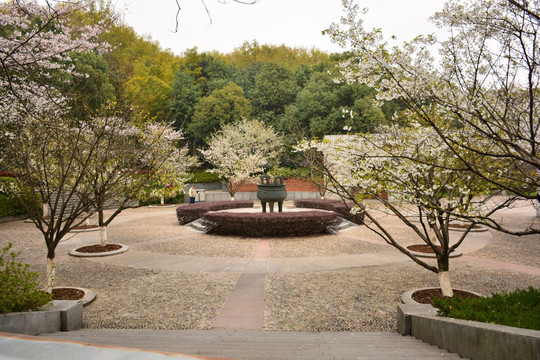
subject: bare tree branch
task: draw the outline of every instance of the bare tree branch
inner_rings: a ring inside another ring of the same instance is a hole
[[[177,5],[176,22],[175,27],[175,31],[173,32],[178,32],[179,24],[179,16],[181,9],[181,8],[180,4],[178,0],[175,0]],[[260,0],[249,0],[245,1],[241,0],[233,0],[233,2],[234,2],[245,5],[252,5],[258,2]],[[213,24],[213,22],[210,11],[209,10],[207,4],[206,6],[205,0],[200,0],[203,5],[207,14],[210,24]],[[228,0],[217,0],[218,2],[222,4],[226,4]]]

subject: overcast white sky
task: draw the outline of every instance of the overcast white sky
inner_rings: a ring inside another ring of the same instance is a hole
[[[242,5],[229,0],[224,4],[216,0],[204,0],[212,17],[212,25],[201,0],[178,0],[181,7],[178,33],[174,32],[177,6],[175,0],[115,0],[117,8],[123,11],[125,22],[135,29],[137,33],[149,35],[160,43],[163,48],[168,48],[180,56],[186,49],[197,47],[199,52],[217,50],[223,53],[229,52],[247,41],[256,40],[261,44],[287,45],[293,47],[317,48],[329,52],[344,51],[331,42],[328,35],[324,36],[320,33],[333,22],[338,22],[343,13],[341,0],[259,0],[255,5]],[[357,0],[361,7],[366,7],[370,9],[365,21],[369,27],[381,27],[386,36],[395,35],[401,40],[409,40],[417,34],[434,32],[437,28],[428,21],[429,16],[442,8],[445,0]]]

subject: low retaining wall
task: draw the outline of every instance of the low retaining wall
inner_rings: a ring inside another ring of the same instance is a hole
[[[48,333],[62,331],[68,331],[80,329],[83,325],[83,302],[71,300],[56,300],[50,305],[46,305],[40,311],[9,313],[0,315],[0,331],[14,333],[29,335],[38,335],[42,333]]]
[[[403,335],[411,335],[423,341],[458,354],[463,357],[470,358],[474,360],[504,360],[509,359],[532,360],[540,360],[540,331],[531,330],[491,324],[437,316],[437,310],[430,305],[420,304],[398,304],[397,315],[397,322],[398,332]]]
[[[30,217],[26,214],[22,215],[18,215],[10,216],[0,217],[0,223],[4,223],[14,221],[24,220],[29,218]]]
[[[292,200],[306,198],[313,198],[317,199],[321,197],[318,192],[287,191],[287,198],[284,200]],[[205,194],[205,201],[208,202],[221,201],[225,201],[230,200],[230,195],[226,192],[213,192]],[[246,200],[257,201],[257,192],[237,192],[235,195],[235,200]]]

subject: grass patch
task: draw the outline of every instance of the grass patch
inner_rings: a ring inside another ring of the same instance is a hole
[[[439,309],[438,313],[442,316],[460,319],[469,320],[535,330],[540,330],[540,290],[531,287],[527,290],[519,290],[509,293],[494,293],[491,297],[479,298],[462,298],[456,297],[452,298],[434,299],[435,306]]]

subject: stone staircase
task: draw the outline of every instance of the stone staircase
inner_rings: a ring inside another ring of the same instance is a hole
[[[414,338],[391,332],[320,332],[316,333],[273,331],[232,331],[202,330],[128,330],[82,329],[77,331],[53,333],[42,335],[45,337],[96,344],[122,346],[141,349],[241,360],[282,360],[286,359],[313,360],[341,359],[346,360],[370,359],[375,360],[415,359],[429,360],[442,359],[461,359],[457,354],[452,354]]]

